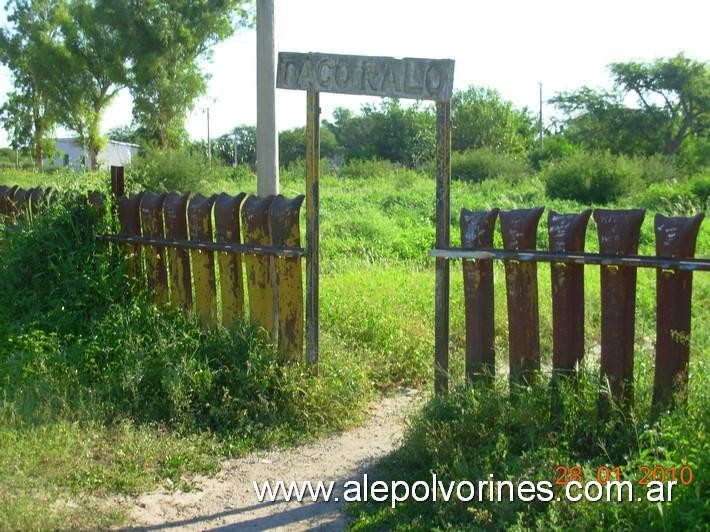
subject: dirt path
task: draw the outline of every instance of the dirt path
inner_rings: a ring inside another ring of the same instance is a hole
[[[370,407],[368,422],[362,426],[304,446],[284,451],[257,452],[238,459],[225,461],[221,471],[213,478],[200,476],[190,479],[195,489],[189,492],[158,491],[146,494],[130,502],[130,516],[140,529],[157,530],[183,529],[192,530],[218,529],[229,530],[342,530],[347,522],[339,502],[290,502],[280,501],[259,503],[255,494],[252,482],[257,481],[261,487],[264,480],[303,481],[336,481],[336,486],[342,489],[343,483],[351,478],[360,480],[377,459],[389,453],[400,444],[404,419],[421,398],[418,393],[403,389],[395,395],[381,400]]]

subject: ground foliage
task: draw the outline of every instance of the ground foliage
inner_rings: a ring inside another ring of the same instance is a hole
[[[261,445],[288,445],[355,421],[373,391],[400,385],[429,388],[432,378],[434,274],[426,252],[434,243],[434,180],[429,176],[390,162],[359,160],[338,168],[323,162],[322,199],[322,361],[317,378],[301,365],[283,369],[259,332],[245,324],[234,331],[200,329],[193,317],[157,310],[128,283],[119,253],[94,242],[95,234],[116,228],[106,211],[96,211],[79,198],[81,189],[107,189],[107,174],[3,172],[2,184],[55,186],[76,196],[19,228],[6,228],[0,246],[0,283],[9,303],[0,309],[0,379],[2,383],[0,464],[10,473],[1,487],[0,519],[15,528],[49,528],[71,523],[76,527],[121,523],[122,515],[106,502],[105,494],[139,492],[157,485],[180,486],[185,471],[214,472],[221,456],[237,454]],[[616,436],[595,418],[595,373],[600,332],[598,268],[587,268],[585,333],[591,367],[571,417],[553,441],[545,439],[558,428],[544,416],[530,425],[530,405],[547,406],[546,378],[520,402],[509,402],[504,384],[489,396],[463,387],[446,400],[431,402],[413,424],[404,449],[390,463],[407,465],[406,477],[428,476],[430,468],[472,477],[490,466],[502,475],[550,476],[553,463],[617,464],[631,470],[643,461],[660,460],[669,465],[686,459],[706,469],[700,453],[706,451],[707,399],[703,392],[710,341],[708,330],[710,286],[702,273],[695,276],[689,409],[655,421],[648,416],[655,324],[655,274],[639,270],[636,343],[637,410]],[[594,521],[630,528],[630,523],[663,524],[653,507],[553,506],[549,508],[489,507],[465,522],[466,508],[409,506],[392,513],[381,508],[358,508],[356,526],[366,528],[401,523],[402,527],[492,526],[493,522],[525,528],[569,522],[573,518],[595,529]],[[452,244],[458,243],[458,209],[518,208],[544,205],[559,212],[579,212],[587,206],[576,201],[548,198],[544,178],[536,175],[514,180],[505,176],[473,183],[457,179],[452,185]],[[699,177],[633,188],[610,205],[617,208],[649,207],[641,234],[640,253],[654,254],[653,211],[684,216],[705,209],[708,180]],[[452,265],[451,381],[454,388],[463,384],[463,291],[459,265]],[[182,182],[202,193],[255,191],[255,179],[249,168],[215,168],[203,172],[210,178]],[[505,283],[501,264],[495,265],[496,349],[499,371],[505,372],[507,345]],[[539,266],[542,366],[550,366],[551,326],[549,267]],[[683,514],[694,523],[708,511],[690,491],[661,518],[674,525]],[[282,191],[289,197],[303,192],[304,167],[297,162],[282,173]],[[128,171],[129,190],[145,189],[144,174]],[[708,232],[701,228],[697,256],[710,254]],[[596,228],[590,224],[585,249],[597,250]],[[545,216],[537,233],[540,248],[547,246]],[[484,427],[495,439],[476,438],[473,427]],[[55,503],[79,498],[87,503],[76,508]],[[173,189],[177,183],[164,178],[163,190]]]

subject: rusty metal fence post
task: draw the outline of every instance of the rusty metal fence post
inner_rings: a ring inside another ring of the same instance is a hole
[[[559,262],[551,262],[552,309],[553,319],[553,371],[554,375],[574,373],[584,354],[584,266],[580,264],[570,264]],[[592,210],[586,210],[580,214],[562,214],[552,211],[548,213],[548,226],[549,248],[551,252],[580,252],[584,250],[586,229]]]
[[[15,197],[17,193],[21,190],[19,186],[15,185],[8,190],[6,198],[6,217],[9,224],[14,224],[16,220],[17,211]]]
[[[300,257],[275,257],[275,288],[277,292],[278,340],[278,348],[281,355],[287,360],[295,361],[301,359],[303,352],[303,289],[302,284],[301,261]],[[273,245],[280,247],[300,247],[300,231],[299,222],[300,208],[304,199],[302,195],[292,199],[288,199],[281,195],[277,195],[271,204],[270,211],[271,232]]]
[[[683,404],[687,401],[691,319],[692,271],[658,269],[656,273],[657,305],[656,311],[657,327],[653,405],[655,411],[673,407],[676,402]],[[704,213],[690,218],[680,217],[667,217],[657,214],[654,221],[656,240],[656,253],[658,257],[687,258],[694,257],[697,237]]]
[[[540,368],[540,352],[539,329],[537,262],[521,262],[517,260],[506,260],[505,265],[507,294],[510,378],[511,393],[515,390],[515,386],[532,384],[536,373]],[[500,211],[501,229],[505,249],[518,251],[535,250],[537,239],[537,227],[544,208]]]
[[[238,318],[244,316],[244,288],[242,272],[242,255],[235,253],[220,252],[219,257],[220,285],[222,308],[222,324],[227,327],[233,326]],[[240,220],[240,207],[247,194],[241,193],[236,196],[232,196],[222,193],[215,200],[214,208],[216,241],[220,243],[241,243]]]
[[[118,211],[120,227],[120,235],[126,237],[141,237],[140,207],[140,203],[144,194],[142,192],[138,194],[133,194],[119,198],[118,205]],[[142,268],[142,251],[141,246],[134,244],[125,244],[126,251],[127,269],[128,276],[135,281],[138,281]]]
[[[621,403],[622,408],[627,408],[633,404],[633,380],[636,288],[637,269],[632,266],[601,265],[601,381],[604,388],[608,386],[609,398],[605,392],[600,395],[600,413],[607,414],[609,407],[609,399]],[[641,227],[645,214],[645,210],[613,210],[597,209],[594,213],[594,219],[597,225],[600,253],[611,255],[637,255]]]
[[[584,265],[559,262],[551,262],[552,323],[553,331],[552,376],[550,383],[551,407],[552,419],[560,420],[564,417],[565,407],[560,388],[562,378],[576,376],[578,367],[584,355]],[[561,214],[551,210],[548,214],[548,229],[549,251],[558,253],[583,252],[587,227],[592,211],[586,210],[579,214]]]
[[[190,310],[192,306],[192,275],[188,250],[176,248],[167,248],[171,301],[171,305],[175,308],[181,308],[185,310]],[[163,205],[165,224],[165,233],[167,238],[187,240],[188,236],[187,219],[187,206],[189,193],[181,195],[177,193],[168,193],[165,198]]]
[[[495,362],[494,293],[493,260],[464,261],[462,265],[465,303],[466,345],[465,370],[467,382],[472,382],[482,379],[489,383],[493,381],[495,373]],[[499,209],[473,212],[462,208],[460,218],[461,248],[473,250],[492,247],[495,224]]]
[[[14,224],[20,219],[22,210],[22,205],[26,197],[26,191],[22,188],[15,186],[11,190],[9,197],[9,217],[10,223]]]
[[[42,205],[45,200],[45,191],[40,187],[36,187],[29,190],[29,207],[28,209],[31,214],[35,214],[38,213]]]
[[[125,195],[125,183],[124,166],[110,166],[111,184],[111,190],[113,197],[117,200]]]
[[[210,326],[217,324],[216,277],[215,270],[214,251],[198,249],[191,251],[191,256],[195,293],[194,297],[195,309],[203,325]],[[197,194],[189,200],[187,216],[190,240],[205,242],[213,242],[212,221],[212,208],[215,197],[207,197]]]
[[[165,255],[165,248],[161,246],[148,246],[145,251],[146,261],[146,269],[148,286],[152,292],[155,305],[164,306],[168,303],[169,297],[167,279],[167,271]],[[146,192],[140,202],[140,222],[142,230],[144,236],[162,239],[164,235],[163,202],[166,194],[156,194],[152,192]]]
[[[9,207],[9,201],[10,187],[2,185],[0,185],[0,223],[8,223]]]
[[[276,325],[277,321],[271,264],[273,260],[270,256],[263,255],[257,256],[247,255],[246,260],[248,295],[251,321],[265,329],[271,339],[276,340]],[[245,200],[242,209],[242,221],[245,244],[258,245],[271,245],[271,235],[269,219],[269,210],[274,196],[263,197],[251,196]]]

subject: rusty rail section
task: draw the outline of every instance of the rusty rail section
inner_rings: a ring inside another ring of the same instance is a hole
[[[556,262],[551,264],[552,303],[553,315],[553,366],[558,374],[571,373],[584,356],[584,265]],[[548,213],[548,228],[549,246],[552,251],[560,253],[583,251],[586,229],[592,210],[586,210],[580,214],[560,214],[553,211]]]
[[[145,282],[157,305],[173,307],[195,312],[202,324],[208,327],[221,323],[226,326],[233,326],[236,320],[247,315],[245,301],[249,301],[248,316],[251,321],[262,327],[278,346],[283,359],[298,360],[303,356],[304,337],[303,294],[301,258],[307,253],[300,246],[299,218],[303,195],[291,200],[279,195],[265,198],[248,197],[243,193],[233,196],[223,194],[207,197],[187,194],[142,192],[118,197],[119,235],[100,235],[102,241],[123,245],[128,263],[128,274],[141,284]],[[112,189],[122,190],[122,179],[114,181],[112,175]]]
[[[466,341],[466,376],[469,381],[484,379],[491,382],[495,373],[494,330],[494,304],[493,265],[492,261],[464,261],[463,267],[465,303]],[[463,248],[469,249],[492,248],[495,223],[499,208],[488,212],[473,212],[462,208],[460,218],[461,240]]]
[[[535,262],[526,263],[515,261],[506,261],[505,266],[507,293],[510,380],[511,389],[515,389],[513,385],[532,383],[540,367],[539,315],[538,308],[537,266]],[[508,250],[528,250],[536,248],[537,227],[543,208],[503,211],[499,213],[504,246]]]
[[[473,260],[488,260],[492,259],[507,260],[516,260],[522,262],[537,262],[597,265],[631,266],[639,268],[666,269],[674,269],[690,271],[710,271],[710,259],[676,258],[669,258],[649,256],[619,256],[589,253],[572,253],[537,251],[521,251],[485,248],[475,251],[458,248],[439,248],[430,251],[429,256],[437,258]]]
[[[572,214],[548,213],[549,251],[536,250],[538,224],[543,208],[506,211],[470,211],[462,208],[460,218],[461,248],[438,247],[429,253],[437,259],[437,272],[441,261],[463,258],[466,338],[466,379],[490,382],[495,370],[493,260],[503,260],[505,266],[509,345],[509,372],[511,392],[533,381],[540,368],[537,262],[548,262],[551,269],[553,344],[552,362],[553,384],[560,378],[575,375],[584,355],[584,265],[599,265],[601,273],[601,315],[600,412],[607,412],[612,401],[626,408],[633,404],[634,345],[637,267],[647,267],[657,269],[657,321],[656,358],[653,400],[654,410],[669,408],[687,398],[691,319],[692,271],[710,271],[710,259],[694,259],[696,242],[703,214],[688,218],[657,215],[655,219],[656,256],[637,256],[640,230],[645,214],[643,210],[595,210],[593,214],[599,241],[599,253],[584,253],[585,234],[592,210]],[[444,327],[448,330],[448,297],[444,300],[437,299],[437,332]],[[500,218],[504,249],[492,249],[496,218]],[[438,346],[434,369],[439,374],[448,372],[448,356],[442,357]],[[440,378],[435,389],[439,392],[446,392],[446,378]],[[553,401],[553,408],[562,406]]]
[[[657,296],[657,310],[656,369],[654,381],[653,402],[656,409],[671,408],[678,397],[682,403],[687,399],[691,317],[692,273],[688,271],[660,270],[656,272]],[[656,216],[654,221],[656,240],[656,252],[660,257],[694,256],[698,232],[704,215],[699,214],[692,218]]]
[[[0,184],[0,222],[11,225],[22,219],[38,212],[42,205],[52,201],[56,198],[52,188],[45,188],[37,187],[29,189],[24,189],[17,186],[8,187]]]

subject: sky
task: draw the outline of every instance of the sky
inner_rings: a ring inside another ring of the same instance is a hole
[[[613,62],[648,61],[682,52],[695,59],[710,61],[710,39],[707,32],[707,22],[710,18],[710,3],[706,0],[599,0],[584,2],[572,0],[487,0],[275,0],[275,38],[277,51],[334,53],[402,57],[446,58],[455,60],[454,89],[463,89],[472,84],[493,88],[519,108],[525,106],[538,113],[540,84],[544,100],[561,91],[573,90],[585,85],[597,88],[611,88],[607,65]],[[199,98],[187,121],[188,132],[193,139],[207,138],[206,106],[210,108],[210,134],[214,139],[238,124],[256,124],[256,35],[254,30],[242,30],[225,41],[213,47],[211,60],[202,65],[210,75],[207,94]],[[305,125],[306,93],[278,89],[276,93],[277,126],[279,130]],[[131,99],[127,91],[122,91],[104,115],[102,131],[130,123]],[[379,99],[344,95],[321,94],[322,118],[331,118],[333,109],[340,106],[358,110],[363,103],[375,102]],[[0,96],[12,88],[10,73],[3,67],[0,71]],[[545,104],[543,114],[549,118],[555,110]],[[7,145],[6,134],[0,129],[0,146]],[[56,135],[63,136],[68,132],[59,130]]]

